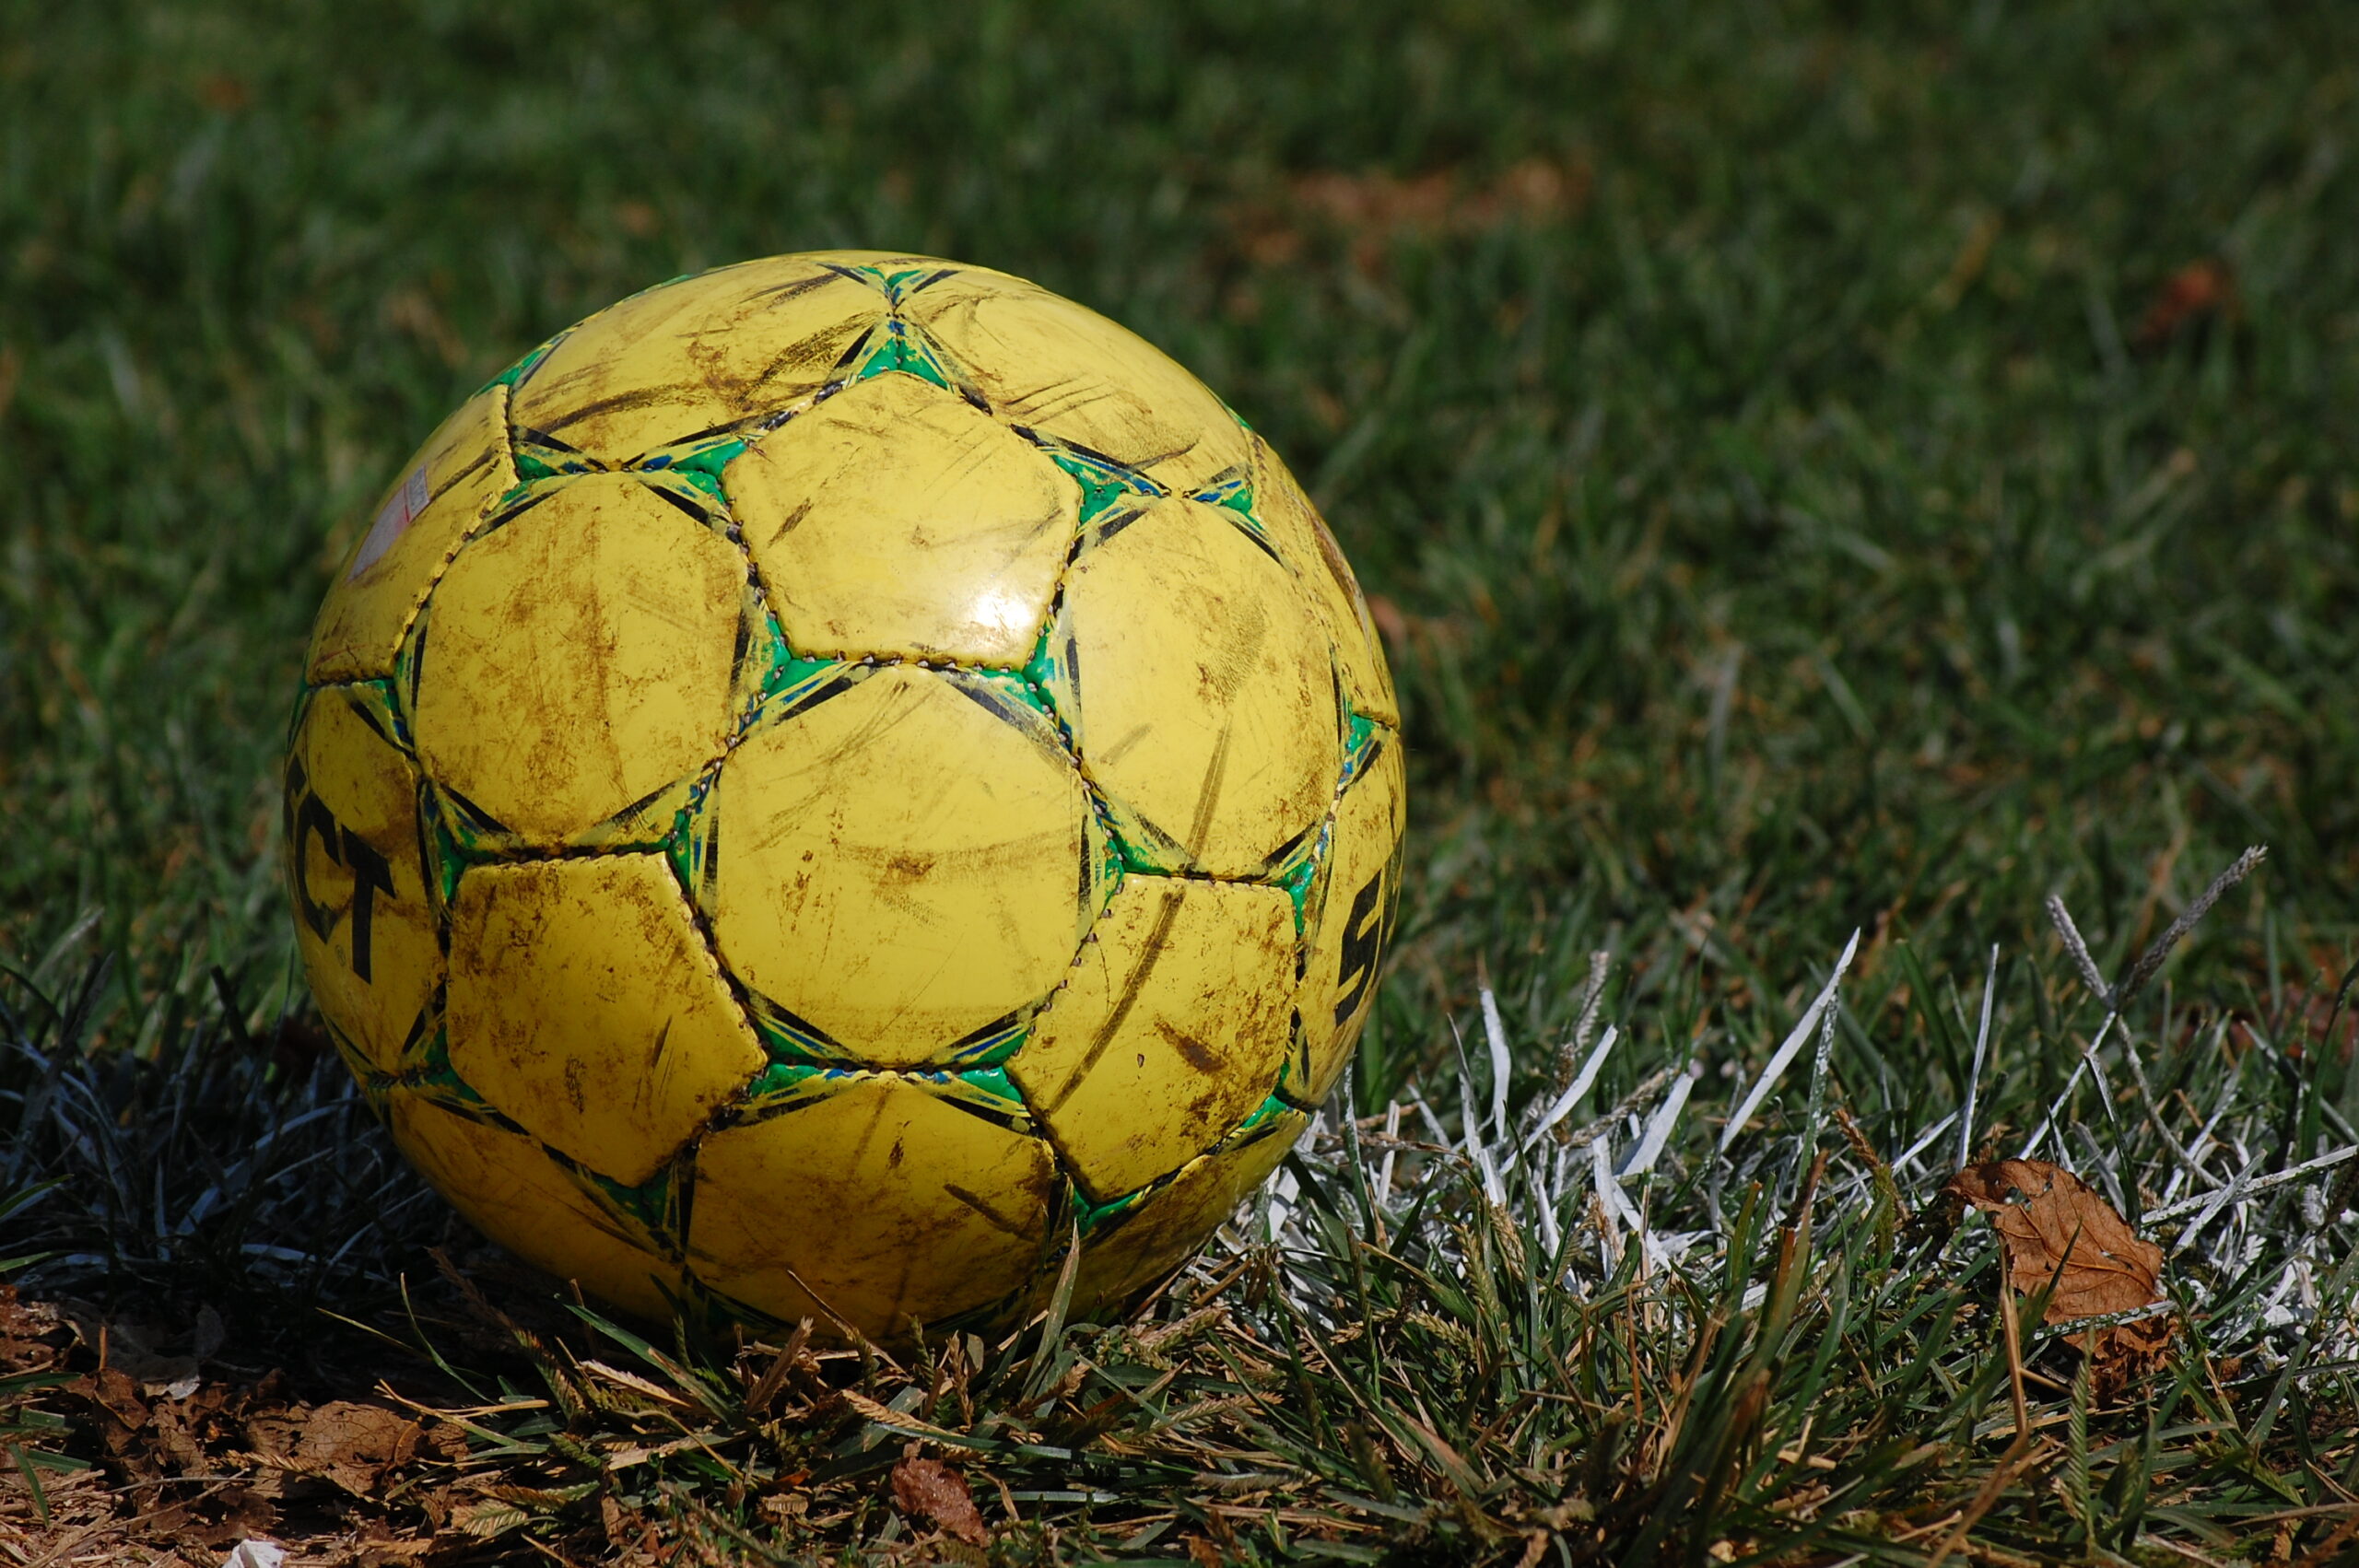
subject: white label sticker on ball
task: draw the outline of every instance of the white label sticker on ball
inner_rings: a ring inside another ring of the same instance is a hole
[[[389,497],[378,513],[347,573],[347,580],[357,577],[382,556],[426,506],[429,498],[427,470],[422,464]]]

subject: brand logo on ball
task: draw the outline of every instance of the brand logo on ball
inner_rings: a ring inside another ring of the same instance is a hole
[[[329,939],[340,919],[350,916],[350,971],[364,983],[371,979],[371,938],[376,898],[394,895],[390,861],[351,829],[341,825],[323,800],[310,791],[301,764],[290,761],[286,786],[286,826],[290,889],[299,915],[318,938]],[[353,883],[348,902],[339,905],[314,898],[309,867],[313,851],[349,872]]]

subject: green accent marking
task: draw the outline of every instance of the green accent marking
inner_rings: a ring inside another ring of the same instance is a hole
[[[955,1075],[961,1082],[987,1094],[1020,1106],[1025,1105],[1021,1094],[1003,1071],[997,1064],[982,1068],[960,1071]]]
[[[1297,1112],[1297,1108],[1273,1094],[1216,1146],[1215,1153],[1244,1145],[1268,1134],[1285,1116]]]
[[[685,895],[694,904],[705,857],[706,838],[696,831],[703,794],[701,790],[675,812],[673,828],[661,844],[661,850]]]
[[[1020,1048],[1029,1035],[1032,1021],[1028,1018],[1008,1025],[992,1036],[968,1042],[952,1059],[979,1070],[991,1070],[994,1072]],[[1007,1093],[1015,1094],[1011,1085]]]
[[[509,496],[519,496],[535,482],[558,476],[561,471],[550,465],[528,450],[519,447],[511,453],[513,465],[522,483]],[[511,497],[502,497],[503,505]]]
[[[1048,454],[1053,462],[1076,481],[1083,494],[1078,521],[1086,526],[1130,497],[1153,494],[1133,486],[1129,476],[1062,451],[1051,450]]]
[[[806,1069],[826,1070],[837,1067],[839,1059],[834,1053],[841,1048],[798,1027],[757,996],[748,1011],[758,1038],[775,1063]]]
[[[437,1028],[425,1043],[418,1064],[400,1075],[400,1081],[415,1094],[436,1104],[464,1113],[489,1109],[488,1103],[459,1075],[450,1059],[447,1029]]]
[[[1086,1238],[1137,1209],[1166,1183],[1156,1183],[1129,1193],[1118,1196],[1101,1204],[1093,1204],[1079,1188],[1069,1183],[1069,1192],[1078,1227]]]
[[[375,720],[398,749],[414,756],[414,743],[398,701],[397,676],[389,676],[347,683],[344,686],[348,701]]]
[[[883,340],[870,354],[851,379],[858,381],[893,371],[910,374],[946,391],[952,390],[948,377],[924,346],[912,339],[898,322],[890,322]]]
[[[1345,759],[1341,788],[1346,788],[1359,777],[1375,752],[1375,735],[1380,726],[1356,712],[1347,714],[1344,740]]]
[[[1257,536],[1265,532],[1253,509],[1253,497],[1250,484],[1246,478],[1233,474],[1224,481],[1191,494],[1189,498],[1202,503],[1232,510],[1241,518]]]
[[[1038,1137],[1039,1129],[1029,1107],[1002,1070],[995,1067],[968,1071],[947,1072],[933,1069],[919,1070],[909,1074],[907,1081],[931,1088],[945,1101],[1020,1136]]]
[[[513,364],[484,384],[475,395],[479,395],[496,386],[505,386],[512,391],[574,330],[569,328],[541,344]]]
[[[1007,699],[1042,715],[1053,722],[1060,718],[1043,685],[1033,676],[1029,662],[1022,671],[980,669],[966,672],[967,677],[986,685]],[[1039,658],[1039,650],[1036,648],[1034,659]]]
[[[820,1073],[824,1069],[814,1065],[785,1062],[773,1062],[762,1070],[747,1087],[745,1093],[748,1098],[764,1096],[784,1092]]]
[[[577,1182],[646,1230],[651,1237],[662,1238],[671,1235],[675,1209],[672,1168],[667,1166],[639,1187],[629,1187],[571,1161],[565,1162]]]
[[[1023,679],[1044,694],[1053,690],[1060,681],[1061,671],[1056,660],[1054,649],[1055,620],[1053,616],[1043,626],[1031,653],[1021,671]]]
[[[1296,1048],[1300,1043],[1297,1017],[1296,1033],[1289,1042],[1289,1049],[1281,1061],[1274,1089],[1271,1097],[1302,1108],[1289,1092],[1301,1071],[1299,1055]]]
[[[676,474],[713,499],[727,503],[722,475],[728,463],[746,450],[747,442],[734,435],[724,435],[683,451],[667,451],[645,455],[632,466],[635,473]]]
[[[1273,883],[1287,893],[1292,905],[1297,937],[1303,934],[1307,922],[1307,902],[1330,841],[1332,824],[1322,824],[1319,833],[1309,841],[1291,864],[1272,878]]]
[[[1171,868],[1160,864],[1109,825],[1108,832],[1109,842],[1123,871],[1129,873],[1154,875],[1169,873]]]
[[[457,884],[469,860],[465,849],[452,832],[442,813],[438,810],[432,815],[431,829],[436,874],[442,906],[446,909],[455,902]]]
[[[846,670],[848,661],[834,660],[814,660],[802,658],[786,649],[781,636],[772,669],[757,696],[756,708],[791,710],[808,691]]]

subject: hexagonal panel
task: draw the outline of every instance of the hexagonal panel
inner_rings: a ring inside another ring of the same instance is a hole
[[[896,1067],[942,1059],[960,1038],[1039,1000],[1063,976],[1086,924],[1095,870],[1085,851],[1086,802],[1081,779],[1044,719],[1027,731],[963,693],[951,678],[894,666],[742,743],[724,765],[707,808],[714,816],[704,898],[724,961],[749,986],[831,1037],[854,1059]]]
[[[1296,938],[1290,902],[1282,889],[1137,875],[1127,877],[1093,930],[1071,977],[1044,1009],[1007,1069],[1089,1196],[1099,1202],[1145,1185],[1202,1153],[1268,1096],[1288,1046]]]
[[[1273,1171],[1298,1138],[1309,1118],[1306,1112],[1288,1111],[1274,1117],[1254,1134],[1188,1164],[1168,1185],[1148,1195],[1137,1208],[1086,1239],[1077,1274],[1070,1315],[1079,1320],[1119,1308],[1183,1263]]]
[[[1004,419],[1116,460],[1180,493],[1192,492],[1249,462],[1245,433],[1216,397],[1185,369],[1149,343],[1099,314],[1021,280],[980,268],[962,267],[909,295],[901,313],[928,331]]]
[[[474,867],[462,877],[452,910],[447,1016],[452,1066],[477,1093],[536,1137],[625,1186],[641,1184],[693,1134],[714,1108],[748,1081],[766,1058],[693,926],[690,910],[661,856],[616,854],[592,858]]]
[[[433,432],[381,499],[370,522],[334,578],[315,622],[307,666],[309,679],[317,684],[381,677],[391,674],[402,638],[449,559],[497,499],[518,482],[510,456],[506,428],[507,388],[494,385],[465,402]]]
[[[1304,1081],[1307,1100],[1322,1101],[1350,1057],[1371,1005],[1399,894],[1399,851],[1404,823],[1404,778],[1399,738],[1388,731],[1375,731],[1337,805],[1331,843],[1310,896],[1309,942],[1298,1008],[1305,1050]]]
[[[428,773],[531,844],[554,848],[721,755],[732,725],[731,680],[747,567],[736,548],[627,475],[590,475],[571,482],[463,550],[433,594],[421,627],[414,729]]]
[[[512,418],[518,428],[542,433],[608,463],[792,404],[827,382],[847,351],[885,315],[886,299],[875,287],[828,269],[830,258],[847,265],[872,257],[855,252],[836,256],[789,256],[749,262],[659,286],[619,302],[575,328],[524,380],[512,399]]]
[[[1252,440],[1253,461],[1250,482],[1254,509],[1298,579],[1334,649],[1350,707],[1356,711],[1396,728],[1400,722],[1398,701],[1381,646],[1355,576],[1326,522],[1274,451],[1257,436]]]
[[[980,664],[1021,665],[1033,648],[1078,521],[1078,486],[1034,448],[955,395],[910,374],[885,373],[862,380],[755,443],[730,463],[724,476],[732,509],[790,642],[801,654],[943,656]]]
[[[1229,511],[1203,503],[1167,499],[1085,550],[1070,571],[1056,628],[1058,696],[1086,769],[1121,813],[1133,813],[1191,869],[1223,876],[1252,875],[1324,815],[1339,774],[1338,719],[1328,642],[1287,571],[1243,532]]]
[[[485,1236],[535,1267],[642,1317],[664,1320],[673,1314],[663,1290],[684,1293],[681,1269],[651,1248],[653,1242],[588,1197],[569,1174],[532,1140],[398,1092],[391,1098],[387,1116],[395,1141],[422,1176]]]
[[[689,1242],[691,1267],[713,1288],[784,1321],[835,1313],[874,1340],[898,1341],[913,1318],[924,1323],[987,1305],[1027,1283],[1041,1257],[1050,1201],[1060,1187],[1054,1161],[1040,1141],[959,1108],[917,1081],[868,1075],[780,1116],[710,1134],[699,1146]]]
[[[425,875],[417,814],[418,776],[409,757],[392,741],[393,722],[381,688],[362,686],[322,690],[309,699],[290,752],[285,780],[285,857],[299,947],[311,989],[328,1023],[379,1071],[397,1071],[405,1046],[418,1031],[443,969]]]

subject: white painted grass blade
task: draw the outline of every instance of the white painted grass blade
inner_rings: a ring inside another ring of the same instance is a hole
[[[1482,1142],[1481,1120],[1476,1114],[1470,1062],[1453,1021],[1453,1037],[1461,1071],[1459,1081],[1461,1117],[1461,1152],[1471,1158]]]
[[[1409,1091],[1413,1102],[1419,1113],[1433,1143],[1445,1150],[1454,1149],[1457,1143],[1448,1134],[1436,1114],[1416,1087],[1412,1085]]]
[[[2096,1054],[2119,1016],[2108,1011],[2096,1036],[2082,1052],[2082,1060],[2076,1064],[2063,1089],[2052,1103],[2039,1126],[2022,1147],[2016,1157],[2030,1160],[2050,1134],[2065,1106],[2078,1086],[2084,1071],[2096,1068],[2101,1086],[2104,1082],[2101,1069],[2097,1069]]]
[[[1591,1145],[1592,1176],[1600,1196],[1608,1211],[1635,1235],[1643,1237],[1645,1233],[1645,1222],[1613,1172],[1610,1152],[1606,1148],[1606,1140],[1601,1139]]]
[[[1507,1118],[1507,1106],[1511,1068],[1511,1059],[1501,1015],[1493,990],[1487,985],[1480,988],[1479,998],[1491,1069],[1491,1121],[1494,1141],[1504,1147],[1511,1143]]]
[[[1380,1206],[1389,1200],[1394,1175],[1401,1115],[1401,1104],[1397,1100],[1389,1102],[1384,1125],[1384,1133],[1387,1144],[1378,1174],[1375,1192],[1376,1201]]]
[[[2248,1189],[2248,1178],[2253,1166],[2259,1163],[2259,1154],[2248,1156],[2236,1176],[2229,1184],[2205,1198],[2200,1211],[2182,1231],[2170,1250],[2172,1257],[2184,1252],[2226,1207],[2245,1195]]]
[[[1621,1196],[1620,1189],[1613,1176],[1607,1138],[1600,1137],[1590,1145],[1591,1184],[1598,1197],[1609,1240],[1618,1233],[1619,1206],[1613,1198]]]
[[[1960,1128],[1958,1168],[1963,1170],[1972,1159],[1972,1140],[1979,1081],[1984,1066],[1991,1023],[1996,976],[2000,954],[1998,944],[1992,944],[1980,1010],[1980,1017]]]
[[[1658,1160],[1696,1082],[1693,1073],[1684,1073],[1675,1079],[1668,1094],[1648,1123],[1641,1141],[1617,1172],[1617,1177],[1625,1179],[1648,1173]]]
[[[1958,1113],[1953,1111],[1928,1129],[1901,1154],[1892,1161],[1890,1168],[1896,1173],[1916,1159],[1958,1120]]]
[[[2306,1174],[2344,1163],[2359,1153],[2359,1144],[2353,1143],[2287,1169],[2238,1184],[2233,1181],[2228,1187],[2155,1209],[2143,1216],[2149,1224],[2158,1223],[2225,1202],[2239,1192],[2245,1197],[2288,1183]]]
[[[1550,1105],[1532,1131],[1523,1141],[1523,1148],[1529,1149],[1567,1117],[1591,1086],[1618,1037],[1618,1026],[1609,1024],[1570,1085]]]
[[[1840,981],[1855,955],[1860,939],[1860,930],[1855,929],[1821,991],[1773,1056],[1724,1129],[1719,1150],[1725,1153],[1815,1030],[1825,1011],[1832,1004]]]

